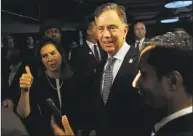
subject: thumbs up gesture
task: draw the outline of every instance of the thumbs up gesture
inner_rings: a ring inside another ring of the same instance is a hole
[[[20,82],[19,80],[20,86],[20,88],[26,90],[24,91],[29,91],[33,82],[33,75],[31,73],[29,66],[25,66],[26,73],[23,73],[21,77],[20,78]]]

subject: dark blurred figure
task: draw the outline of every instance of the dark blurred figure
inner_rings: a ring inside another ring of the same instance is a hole
[[[20,94],[19,83],[19,78],[24,71],[25,70],[24,68],[27,63],[26,55],[27,51],[27,49],[24,43],[26,43],[20,38],[13,38],[13,36],[8,36],[7,39],[7,47],[6,58],[7,64],[3,66],[3,82],[8,83],[8,87],[6,90],[2,90],[3,94],[7,95],[2,97],[5,97],[5,99],[3,102],[3,106],[13,108],[15,109],[19,99]]]
[[[161,115],[158,121],[155,125],[155,130],[156,136],[193,136],[193,114],[192,110],[193,80],[193,57],[192,40],[191,36],[185,32],[183,33],[187,36],[183,37],[179,36],[177,32],[170,32],[163,35],[154,38],[149,41],[153,42],[143,50],[140,56],[139,65],[139,72],[134,81],[133,82],[133,86],[139,89],[140,94],[144,97],[147,103],[155,109],[159,110]]]
[[[27,36],[26,39],[27,44],[28,48],[29,49],[33,49],[34,47],[34,40],[32,36]]]
[[[78,44],[74,41],[73,41],[70,46],[70,48],[68,56],[68,60],[71,60],[71,56],[74,49],[78,47]]]
[[[47,19],[49,20],[45,20],[40,26],[40,33],[41,37],[44,36],[46,36],[54,39],[60,43],[61,41],[62,36],[61,31],[62,28],[61,23],[59,20],[51,19]]]
[[[145,42],[148,41],[148,38],[146,38],[146,28],[145,24],[141,22],[137,22],[134,26],[135,41],[134,47],[138,49],[140,51],[143,49],[144,45]]]
[[[1,110],[1,136],[28,136],[28,133],[19,117],[10,109],[2,107]]]
[[[79,46],[76,49],[75,48],[71,54],[71,65],[75,74],[82,74],[80,75],[88,76],[95,73],[96,72],[96,68],[102,60],[104,60],[106,56],[103,50],[97,41],[97,35],[96,26],[94,22],[94,15],[92,14],[86,18],[81,26],[85,35],[83,36],[85,37],[84,44]]]
[[[105,60],[107,56],[106,54],[97,41],[97,37],[96,32],[97,34],[96,26],[94,20],[94,15],[92,14],[86,18],[83,23],[81,27],[85,34],[84,37],[85,37],[84,44],[77,47],[77,48],[73,49],[71,53],[71,57],[70,61],[73,71],[78,78],[81,85],[81,89],[80,87],[78,91],[79,100],[78,105],[79,103],[79,111],[80,111],[79,115],[79,119],[80,125],[79,123],[79,128],[85,130],[83,135],[88,135],[89,131],[94,128],[94,124],[93,109],[94,108],[93,101],[92,97],[93,99],[94,82],[96,74],[96,70],[99,65]]]

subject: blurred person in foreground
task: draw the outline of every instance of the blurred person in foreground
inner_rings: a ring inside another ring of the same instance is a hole
[[[150,40],[152,43],[148,46],[143,49],[140,55],[139,62],[139,72],[133,82],[133,87],[138,88],[140,93],[145,99],[148,104],[155,109],[160,110],[161,115],[158,122],[156,123],[154,128],[156,136],[193,136],[193,115],[192,108],[193,78],[193,61],[192,38],[186,33],[183,34],[187,36],[178,35],[180,33],[173,32],[169,32],[163,35],[158,36]]]

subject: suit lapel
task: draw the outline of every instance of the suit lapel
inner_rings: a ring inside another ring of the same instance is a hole
[[[127,56],[125,56],[120,68],[115,78],[112,86],[111,89],[108,100],[107,99],[107,104],[110,100],[111,101],[113,94],[114,92],[115,94],[115,89],[113,89],[117,87],[115,86],[119,86],[122,79],[122,77],[128,76],[127,75],[131,72],[130,69],[132,69],[133,65],[136,65],[133,63],[137,63],[135,62],[134,61],[134,60],[136,56],[135,57],[136,53],[136,50],[132,47],[131,46],[126,55]]]
[[[19,84],[19,80],[17,80],[21,77],[19,76],[22,76],[22,72],[23,73],[25,69],[23,68],[25,67],[23,62],[21,62],[20,66],[18,68],[18,70],[17,70],[15,75],[11,83],[10,87],[12,88],[12,87],[16,85],[14,84]]]

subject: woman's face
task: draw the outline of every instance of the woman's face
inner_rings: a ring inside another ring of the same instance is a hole
[[[49,43],[45,45],[41,48],[40,52],[42,60],[42,62],[44,65],[46,69],[46,70],[51,71],[56,71],[60,70],[61,65],[62,61],[62,57],[61,55],[56,48],[52,43]]]

